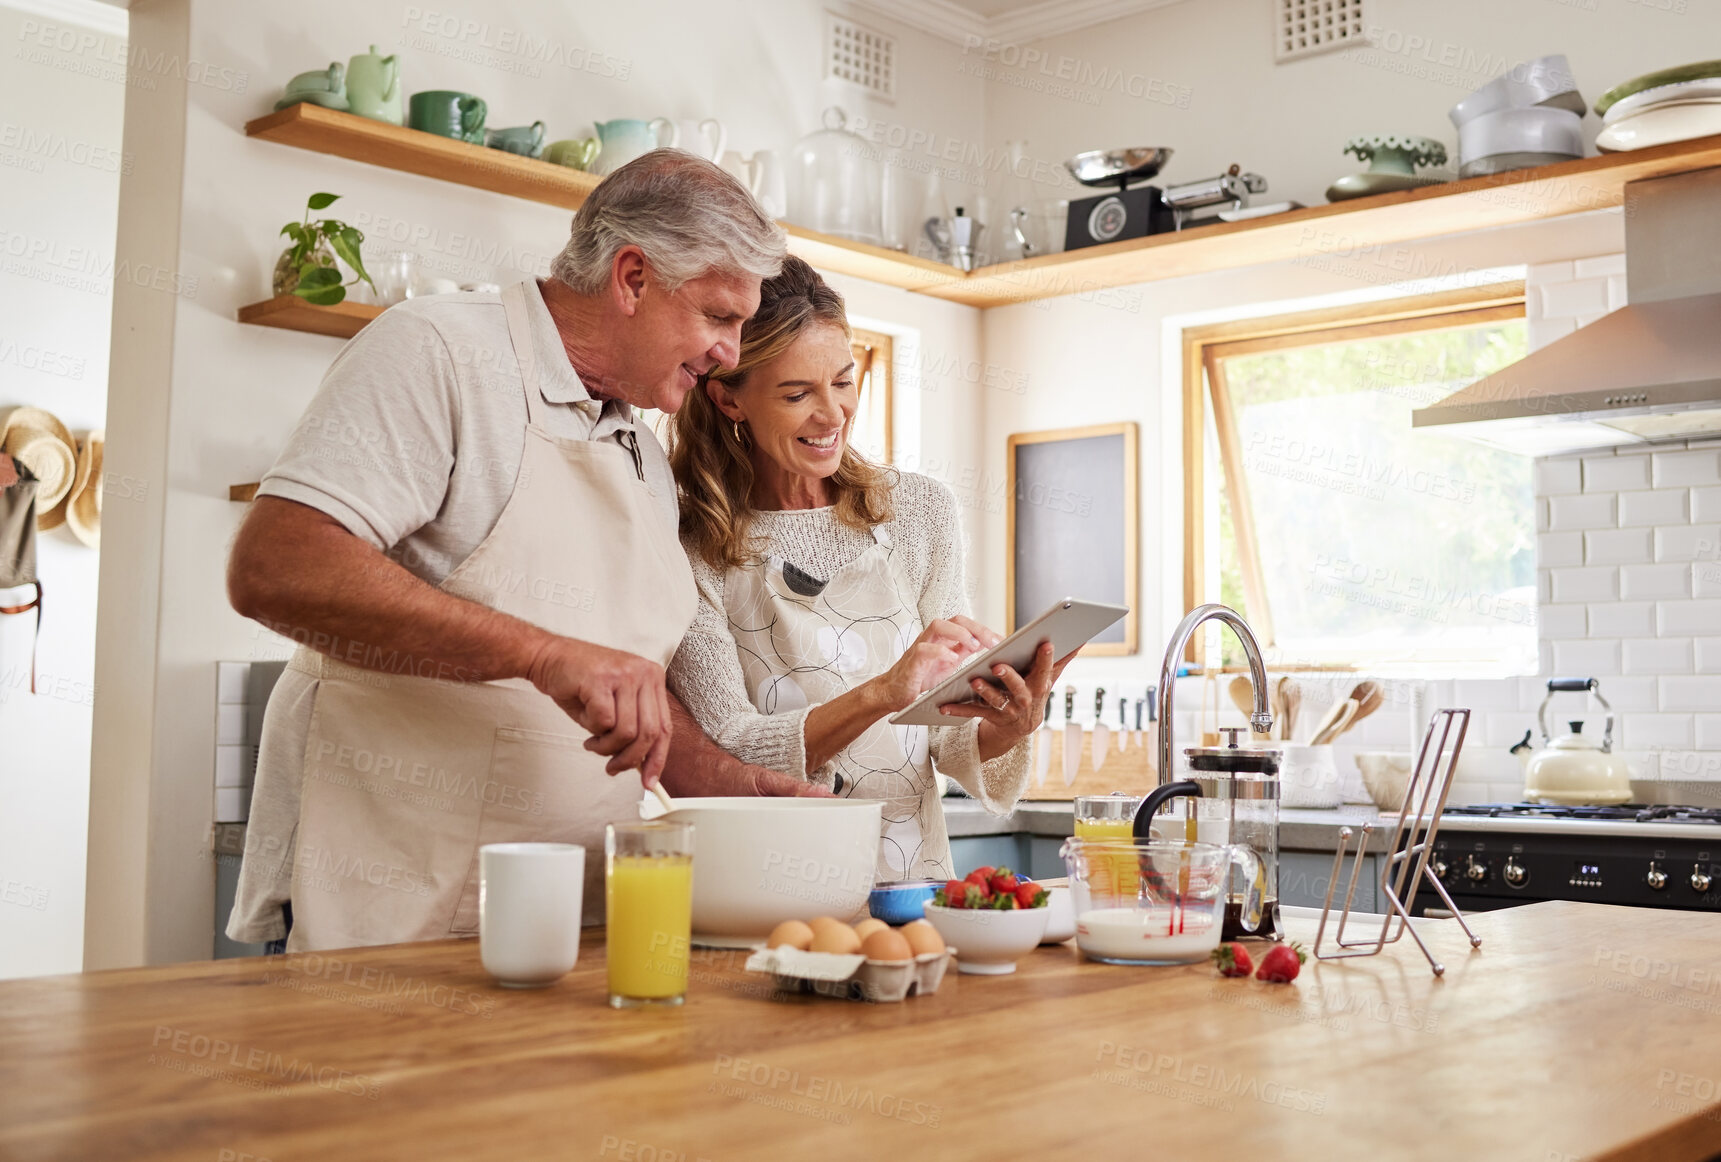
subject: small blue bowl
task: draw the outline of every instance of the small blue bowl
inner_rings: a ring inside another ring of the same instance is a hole
[[[893,926],[898,926],[924,917],[924,908],[935,892],[946,881],[929,879],[916,879],[883,883],[876,886],[869,895],[869,911],[873,917]]]

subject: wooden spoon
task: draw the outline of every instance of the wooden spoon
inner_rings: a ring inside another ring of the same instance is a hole
[[[1378,710],[1384,701],[1384,690],[1378,681],[1370,679],[1358,683],[1349,694],[1350,698],[1358,702],[1358,709],[1352,719],[1352,725]]]
[[[1252,680],[1245,675],[1236,675],[1228,686],[1229,696],[1246,721],[1251,720],[1254,712],[1254,694]],[[1272,736],[1255,733],[1251,728],[1251,737],[1255,739],[1268,738]]]
[[[1279,705],[1277,712],[1279,724],[1276,728],[1278,738],[1287,742],[1294,738],[1294,730],[1300,707],[1301,695],[1300,686],[1288,676],[1280,679],[1277,691],[1277,701]]]
[[[1311,745],[1323,745],[1330,742],[1349,727],[1356,712],[1358,705],[1354,699],[1345,698],[1334,705],[1325,717],[1311,741]]]

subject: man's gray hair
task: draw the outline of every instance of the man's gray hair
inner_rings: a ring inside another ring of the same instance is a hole
[[[551,276],[581,294],[598,294],[608,285],[615,256],[626,246],[639,246],[656,277],[669,291],[706,274],[753,275],[763,280],[779,273],[786,250],[785,232],[764,213],[747,189],[718,165],[683,150],[659,149],[639,157],[606,176],[575,214],[570,239],[551,264]]]

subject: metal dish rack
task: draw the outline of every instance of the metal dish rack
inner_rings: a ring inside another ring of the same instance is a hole
[[[1336,950],[1322,951],[1335,891],[1354,829],[1341,827],[1314,947],[1316,959],[1331,960],[1375,955],[1408,931],[1439,978],[1445,971],[1411,923],[1408,907],[1418,884],[1426,879],[1470,939],[1473,950],[1482,942],[1469,928],[1462,913],[1427,865],[1472,713],[1469,709],[1441,709],[1431,718],[1406,789],[1379,885],[1388,903],[1378,935],[1347,941],[1345,934],[1373,823],[1362,824],[1334,941]]]

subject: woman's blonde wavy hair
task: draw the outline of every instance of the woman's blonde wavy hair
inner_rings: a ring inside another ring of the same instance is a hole
[[[671,420],[669,460],[680,492],[682,536],[710,567],[719,570],[755,563],[761,556],[752,543],[754,471],[750,440],[743,442],[701,385],[692,390]],[[762,282],[760,309],[743,325],[738,365],[712,373],[710,378],[734,391],[743,390],[750,373],[780,356],[812,326],[833,325],[852,337],[843,300],[803,259],[786,257],[781,273]],[[898,475],[891,469],[872,463],[854,449],[846,437],[838,469],[831,478],[837,517],[852,528],[867,530],[892,518],[891,492]]]

